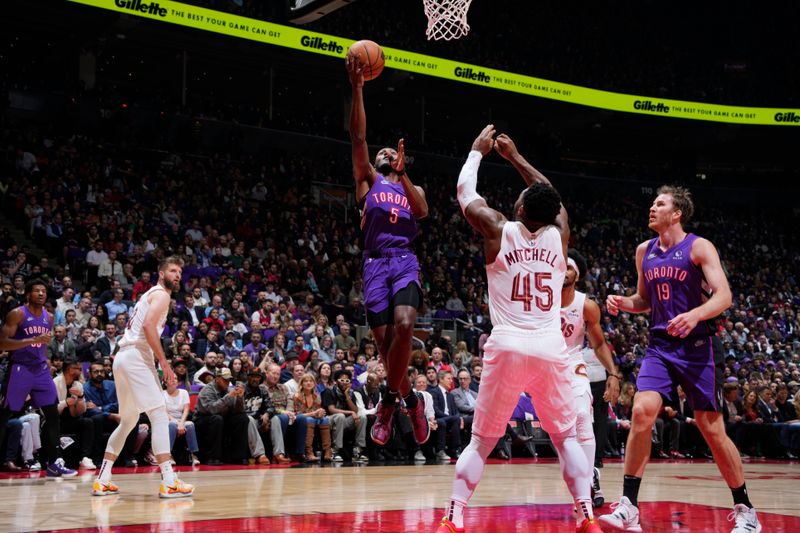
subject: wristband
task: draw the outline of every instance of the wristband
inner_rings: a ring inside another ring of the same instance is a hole
[[[607,374],[607,379],[611,377],[613,377],[619,380],[620,381],[622,381],[622,376],[615,374]]]

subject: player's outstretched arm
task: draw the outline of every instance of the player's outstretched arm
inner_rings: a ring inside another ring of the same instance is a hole
[[[544,183],[552,187],[552,184],[548,178],[534,167],[520,154],[511,138],[505,134],[501,134],[497,136],[494,148],[500,155],[510,162],[523,178],[529,187],[535,183]],[[568,215],[566,210],[562,203],[560,212],[556,219],[557,226],[563,230],[569,231],[568,220]]]
[[[603,398],[614,406],[620,394],[621,376],[619,370],[614,362],[611,352],[605,340],[600,324],[601,313],[598,304],[591,300],[587,297],[584,301],[584,318],[586,322],[587,332],[589,343],[595,354],[608,373],[608,377],[606,381],[606,390]]]
[[[713,244],[706,239],[698,238],[692,243],[691,256],[693,263],[701,268],[711,292],[711,297],[701,305],[685,313],[680,314],[669,321],[667,328],[669,334],[683,338],[689,335],[700,321],[708,320],[719,315],[731,306],[732,296],[728,282],[717,251]]]
[[[649,241],[645,241],[638,246],[636,252],[636,263],[638,276],[637,287],[637,292],[631,296],[609,295],[606,302],[606,306],[609,314],[616,316],[620,310],[631,313],[644,313],[650,311],[650,302],[645,286],[642,265],[644,256]]]
[[[412,213],[416,219],[422,219],[428,216],[428,206],[424,191],[421,187],[414,186],[410,179],[406,173],[405,168],[404,139],[400,139],[398,143],[397,155],[391,163],[394,172],[398,175],[411,209]]]
[[[489,207],[485,200],[477,192],[477,174],[481,159],[491,150],[494,143],[493,137],[495,132],[494,126],[490,124],[485,127],[473,143],[471,151],[460,173],[457,188],[457,197],[463,213],[470,225],[484,237],[485,241],[484,245],[487,264],[492,263],[499,252],[503,226],[507,219],[499,212]]]
[[[20,308],[16,308],[8,313],[0,331],[0,351],[13,350],[21,349],[34,344],[48,344],[52,339],[52,334],[48,332],[33,338],[18,340],[12,338],[16,333],[19,326],[22,322],[23,314]]]
[[[375,179],[375,170],[369,159],[368,146],[366,140],[366,118],[363,97],[363,86],[364,82],[363,71],[363,66],[356,58],[350,56],[346,57],[346,66],[352,89],[352,99],[349,128],[352,147],[352,160],[354,177],[356,184],[356,199],[359,203],[368,192]]]

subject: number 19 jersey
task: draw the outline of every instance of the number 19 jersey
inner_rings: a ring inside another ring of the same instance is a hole
[[[490,316],[493,325],[510,326],[521,329],[534,330],[552,329],[560,332],[561,291],[566,273],[566,265],[560,231],[553,225],[540,227],[535,233],[530,233],[521,222],[507,221],[503,227],[500,250],[494,262],[487,266]]]

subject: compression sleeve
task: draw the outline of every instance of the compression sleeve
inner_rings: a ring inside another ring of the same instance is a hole
[[[468,205],[474,201],[483,198],[476,192],[478,168],[483,155],[477,150],[472,150],[469,154],[467,160],[463,166],[459,176],[457,187],[457,198],[463,213]]]

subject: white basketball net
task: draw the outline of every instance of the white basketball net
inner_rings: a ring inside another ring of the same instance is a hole
[[[457,39],[466,35],[469,31],[470,27],[467,21],[467,12],[472,0],[423,0],[425,13],[428,19],[428,26],[426,32],[428,40],[448,40]]]

